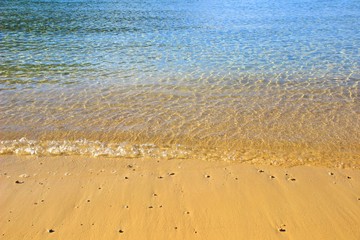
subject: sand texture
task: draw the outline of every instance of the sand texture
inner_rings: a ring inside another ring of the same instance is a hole
[[[288,168],[195,160],[120,159],[73,157],[34,157],[0,156],[0,239],[191,239],[348,239],[360,239],[360,171],[355,169],[337,169],[303,166]]]

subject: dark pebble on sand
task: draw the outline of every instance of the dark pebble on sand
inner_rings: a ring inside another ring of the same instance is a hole
[[[55,230],[51,229],[49,229],[48,232],[51,233],[55,232]]]
[[[259,173],[263,173],[265,171],[261,170],[258,170]]]
[[[124,231],[120,229],[119,232],[120,233],[124,233]]]
[[[23,184],[25,182],[23,181],[16,180],[15,183],[18,184]]]
[[[152,206],[147,207],[150,208],[150,209],[154,207]]]
[[[351,179],[351,177],[349,176],[347,176],[347,179]]]
[[[282,228],[280,228],[279,231],[282,232],[286,232],[286,229]]]
[[[169,173],[170,177],[171,176],[175,175],[175,173]]]
[[[128,177],[123,178],[126,179],[128,179]]]
[[[292,181],[296,181],[296,179],[294,178],[289,179]]]

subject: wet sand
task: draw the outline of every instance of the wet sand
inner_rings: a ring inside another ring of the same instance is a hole
[[[241,163],[213,162],[194,160],[175,159],[171,160],[143,159],[119,159],[105,158],[0,156],[0,239],[360,239],[360,170],[304,166],[288,168],[252,165]]]

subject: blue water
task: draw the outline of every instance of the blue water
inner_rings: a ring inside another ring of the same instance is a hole
[[[346,76],[351,73],[359,74],[360,56],[359,52],[360,40],[360,1],[311,1],[301,0],[279,1],[258,0],[252,1],[186,1],[182,0],[170,1],[88,1],[33,1],[1,0],[0,11],[1,88],[21,88],[23,83],[31,86],[49,81],[61,84],[86,80],[96,78],[100,80],[104,78],[119,82],[131,82],[140,77],[145,84],[147,75],[153,80],[169,76],[190,75],[194,78],[214,73],[220,75],[246,73],[300,75],[307,77],[318,77],[328,74],[336,76]]]

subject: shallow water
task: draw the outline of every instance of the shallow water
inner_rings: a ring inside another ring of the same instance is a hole
[[[187,158],[201,158],[209,160],[244,161],[259,163],[293,165],[306,164],[340,166],[360,166],[360,52],[360,3],[356,1],[308,1],[304,0],[276,1],[257,0],[253,1],[156,1],[152,0],[144,1],[4,1],[0,6],[0,154],[32,154],[45,155],[74,154],[136,157]]]

